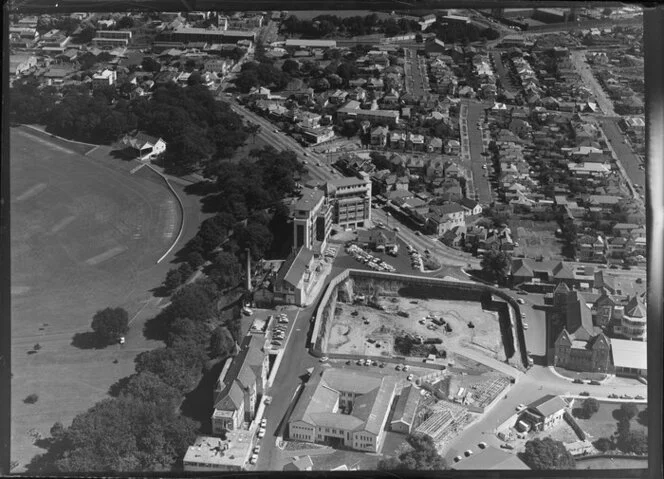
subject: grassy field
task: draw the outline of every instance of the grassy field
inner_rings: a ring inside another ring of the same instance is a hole
[[[67,425],[73,417],[107,395],[108,387],[117,380],[132,373],[136,354],[162,344],[143,338],[142,321],[157,314],[162,299],[154,297],[151,290],[158,287],[171,265],[167,261],[157,266],[156,261],[171,245],[179,228],[180,212],[173,196],[154,172],[145,167],[132,176],[127,171],[136,164],[112,158],[107,147],[100,147],[83,156],[84,149],[25,128],[11,130],[11,152],[12,344],[12,460],[19,461],[18,473],[34,454],[43,452],[33,444],[36,433],[45,438],[56,420]],[[107,307],[124,307],[133,321],[125,346],[117,345],[98,350],[73,339],[81,333],[87,333],[94,312]],[[34,405],[24,404],[24,398],[33,392],[40,397]],[[30,352],[36,343],[42,347],[37,353]]]
[[[591,441],[597,440],[602,437],[609,437],[616,432],[618,420],[616,414],[620,408],[620,404],[608,402],[600,402],[600,409],[589,420],[576,418],[577,423],[586,433]],[[632,431],[642,430],[647,432],[647,427],[639,423],[638,416],[630,420],[630,427]],[[575,401],[574,407],[581,407],[582,401]],[[645,409],[646,405],[637,405],[639,412]]]
[[[539,222],[528,220],[512,220],[509,223],[515,241],[519,243],[519,247],[515,249],[515,254],[522,253],[529,258],[535,258],[541,256],[546,260],[551,260],[564,259],[562,252],[562,243],[555,236],[555,232],[558,227],[557,223],[553,222]]]

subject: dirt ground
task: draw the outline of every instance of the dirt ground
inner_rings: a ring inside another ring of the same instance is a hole
[[[514,220],[510,222],[510,227],[515,241],[519,243],[519,247],[515,248],[515,254],[523,253],[526,257],[535,258],[541,255],[547,260],[563,259],[562,250],[562,244],[555,236],[555,232],[558,225],[554,222],[537,222],[529,220]]]
[[[407,333],[413,335],[420,335],[425,338],[438,337],[444,339],[441,347],[449,351],[459,350],[472,343],[500,359],[504,359],[504,351],[502,345],[497,313],[483,310],[479,303],[467,301],[426,300],[415,300],[408,298],[396,298],[397,302],[383,301],[387,311],[382,311],[366,306],[356,306],[339,303],[340,313],[336,315],[329,334],[328,351],[340,354],[350,354],[380,356],[389,356],[396,355],[394,348],[394,338]],[[434,324],[431,320],[426,320],[424,324],[419,324],[429,313],[441,317],[452,327],[452,333],[445,333],[444,328]],[[397,315],[398,310],[410,313],[408,318]],[[471,320],[475,326],[472,330],[467,324]],[[350,315],[354,311],[359,311],[357,316]]]

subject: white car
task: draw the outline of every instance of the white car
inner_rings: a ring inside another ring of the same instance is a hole
[[[250,459],[250,464],[254,465],[256,464],[258,459],[258,455],[257,454],[253,454]]]
[[[518,298],[517,301],[517,303],[521,304],[525,304],[525,302],[523,298]]]
[[[264,417],[261,421],[260,425],[262,429],[266,428],[267,424],[267,419],[265,418]]]
[[[258,432],[258,438],[262,438],[261,439],[265,436],[266,430],[264,428],[260,428]]]
[[[124,337],[120,337],[119,340],[119,344],[125,344],[125,337],[123,336]]]
[[[326,362],[330,359],[326,356],[323,357],[318,360],[322,363],[325,362]]]
[[[526,330],[528,329],[528,324],[524,322],[522,323],[523,325],[523,329]]]
[[[514,409],[519,412],[523,410],[526,406],[524,404],[520,404]]]
[[[412,373],[408,375],[407,378],[408,381],[412,381],[413,377],[414,377]]]

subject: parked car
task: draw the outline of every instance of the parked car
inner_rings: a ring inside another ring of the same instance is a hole
[[[514,448],[515,447],[508,443],[504,443],[500,445],[501,448],[506,449],[513,450]]]
[[[266,405],[270,405],[272,400],[272,398],[268,396],[268,397],[265,398],[264,402]]]
[[[517,298],[517,303],[521,304],[525,304],[525,300],[522,298]]]
[[[257,454],[253,454],[250,459],[250,464],[254,465],[256,464],[258,459],[258,455]]]
[[[264,418],[261,420],[260,427],[262,428],[266,428],[267,424],[267,420],[268,419]]]
[[[454,461],[455,463],[461,461],[462,459],[462,457],[460,456],[456,456],[455,458],[454,456]]]
[[[523,404],[519,404],[515,409],[519,412],[526,408],[527,407]]]
[[[580,384],[584,384],[584,381],[578,378],[575,378],[573,381],[573,383]]]
[[[262,439],[265,435],[266,431],[264,428],[260,428],[258,431],[258,438]]]
[[[260,445],[256,445],[254,449],[254,454],[259,454],[261,447]]]
[[[590,396],[590,393],[586,391],[581,392],[579,395],[582,396]]]
[[[527,330],[529,326],[528,327],[528,323],[523,322],[523,329],[526,330]]]
[[[123,336],[119,338],[119,344],[125,344],[125,337]]]
[[[592,380],[588,383],[591,385],[600,385],[602,384],[598,381],[596,380]]]
[[[644,397],[640,395],[636,395],[635,397],[635,399],[640,400],[646,399]]]
[[[466,450],[464,453],[465,456],[468,457],[473,454],[473,451],[469,449],[470,450]]]
[[[401,371],[402,370],[402,366],[399,364],[397,364],[395,368],[397,371]]]
[[[487,443],[485,442],[480,442],[478,445],[479,448],[481,449],[485,449],[487,447]]]
[[[321,362],[326,362],[330,359],[326,356],[323,357],[318,360]]]

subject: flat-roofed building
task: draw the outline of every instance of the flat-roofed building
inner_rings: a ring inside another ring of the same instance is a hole
[[[399,111],[395,110],[386,110],[374,109],[366,110],[360,108],[360,103],[355,100],[351,100],[336,111],[338,123],[347,120],[352,119],[360,121],[365,120],[378,124],[395,125],[398,123],[400,115]]]
[[[244,470],[252,450],[253,433],[249,431],[228,431],[224,440],[217,437],[199,436],[192,446],[188,448],[183,460],[184,472],[224,471],[240,471]]]
[[[256,36],[256,32],[252,31],[225,30],[221,29],[211,29],[188,27],[181,26],[171,30],[162,32],[157,39],[161,41],[198,42],[225,43],[236,43],[241,40],[248,40],[255,41]]]
[[[335,40],[304,39],[287,39],[285,42],[285,48],[293,49],[308,48],[336,48],[337,44]]]
[[[395,393],[397,378],[370,372],[333,368],[326,364],[315,369],[290,417],[288,424],[288,435],[291,440],[324,444],[375,453],[380,452],[384,441],[386,424]]]
[[[117,80],[117,72],[113,70],[106,69],[102,71],[94,74],[92,78],[92,85],[93,89],[105,87],[114,85]]]
[[[364,227],[371,219],[371,196],[372,184],[369,179],[351,178],[343,178],[328,181],[327,186],[327,197],[333,208],[333,222],[347,228]]]
[[[96,30],[96,38],[124,39],[131,40],[132,36],[132,31],[107,30]]]
[[[129,40],[125,38],[112,38],[100,37],[96,37],[92,39],[92,45],[95,47],[105,49],[109,49],[121,47],[127,47],[129,43]]]
[[[320,254],[324,249],[326,245],[332,225],[332,209],[327,200],[323,190],[314,188],[303,188],[301,196],[291,207],[291,216],[293,220],[294,236],[293,248],[296,250],[303,246],[308,249],[312,250],[315,254]]]
[[[647,343],[644,341],[634,341],[622,339],[612,339],[611,342],[612,347],[613,363],[616,375],[627,376],[636,376],[647,377]]]

